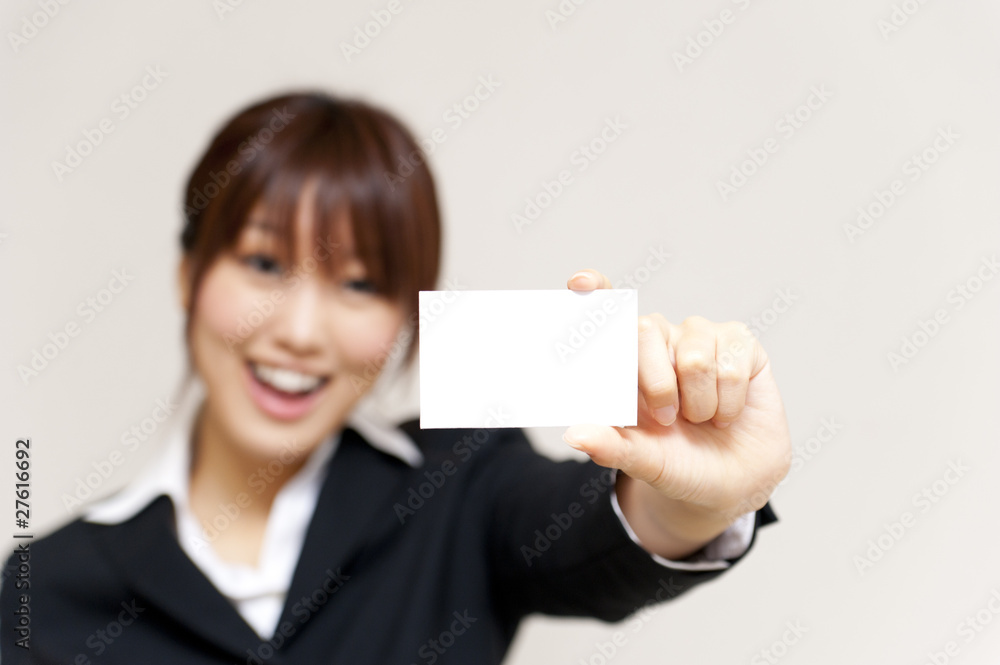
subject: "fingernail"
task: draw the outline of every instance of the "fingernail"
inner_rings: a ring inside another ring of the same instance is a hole
[[[571,433],[568,432],[563,434],[562,438],[565,443],[577,450],[582,450],[583,442],[575,438]]]
[[[661,424],[665,426],[670,425],[675,421],[677,410],[675,406],[669,406],[667,407],[662,407],[654,410],[653,414],[655,419]]]
[[[571,282],[579,278],[583,278],[589,282],[590,274],[584,271],[575,273],[570,280]]]

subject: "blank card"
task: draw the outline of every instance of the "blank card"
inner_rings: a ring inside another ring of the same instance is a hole
[[[584,423],[623,426],[637,424],[638,293],[631,289],[604,289],[583,293],[563,290],[423,291],[419,292],[420,428],[471,428],[565,426]]]

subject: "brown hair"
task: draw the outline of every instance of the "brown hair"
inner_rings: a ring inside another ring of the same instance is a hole
[[[364,102],[313,92],[281,95],[260,101],[237,113],[216,134],[187,181],[184,200],[185,225],[180,239],[189,268],[188,279],[190,294],[185,332],[189,339],[192,312],[204,274],[219,254],[232,247],[256,205],[263,205],[283,241],[287,257],[292,255],[295,213],[305,181],[315,178],[319,181],[315,203],[317,239],[332,239],[338,223],[349,218],[356,251],[377,291],[403,307],[411,322],[416,321],[418,290],[434,290],[439,268],[441,231],[434,181],[425,160],[405,156],[420,155],[420,149],[409,130],[389,113]],[[408,160],[411,167],[403,178],[395,172],[394,162]],[[414,343],[409,346],[405,360],[412,363],[418,327],[414,325]],[[334,260],[321,262],[326,274],[334,272]]]

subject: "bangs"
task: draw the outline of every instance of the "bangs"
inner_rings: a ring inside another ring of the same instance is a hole
[[[318,262],[318,269],[330,278],[335,274],[341,259],[355,257],[361,261],[379,294],[397,302],[406,301],[408,277],[417,267],[419,258],[416,251],[420,244],[419,225],[400,188],[392,187],[383,175],[392,171],[392,148],[372,127],[347,113],[325,118],[311,127],[299,127],[302,139],[260,154],[250,163],[242,183],[247,192],[261,192],[249,206],[231,206],[239,226],[231,229],[228,240],[231,246],[251,219],[262,218],[275,231],[282,257],[290,261],[295,257],[297,226],[295,222],[300,206],[311,206],[313,225],[310,241],[314,256],[332,256]],[[307,257],[299,256],[293,269],[303,269]],[[305,189],[314,186],[312,198],[305,199]],[[234,199],[247,198],[234,191]],[[386,242],[385,238],[395,238],[397,242]]]
[[[230,241],[234,243],[240,232],[252,221],[260,220],[274,232],[279,255],[292,271],[318,272],[332,279],[343,262],[352,258],[360,260],[378,293],[394,301],[403,301],[406,285],[405,274],[390,247],[381,240],[387,234],[399,234],[403,229],[379,201],[385,193],[371,191],[371,178],[362,173],[348,172],[345,168],[352,160],[322,158],[316,160],[312,154],[288,155],[286,162],[271,168],[258,199],[254,202]],[[302,230],[296,223],[297,217],[304,212],[308,209],[312,223],[307,254],[295,255],[302,240],[297,236]],[[321,146],[314,146],[314,152],[321,152]]]

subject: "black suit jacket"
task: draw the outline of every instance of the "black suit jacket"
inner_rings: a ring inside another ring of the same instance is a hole
[[[415,469],[372,447],[354,430],[346,427],[328,470],[274,638],[262,641],[184,553],[176,540],[172,501],[162,496],[122,525],[100,525],[77,520],[30,545],[30,651],[16,646],[19,597],[11,572],[20,562],[12,555],[0,598],[0,651],[4,665],[118,663],[187,665],[225,663],[397,665],[501,662],[522,617],[535,612],[618,621],[650,602],[663,601],[719,575],[719,571],[690,572],[662,567],[628,537],[608,500],[612,473],[590,462],[555,462],[534,452],[521,430],[421,430],[415,419],[400,426],[424,451],[424,466]],[[756,516],[757,527],[776,519],[766,505]]]

